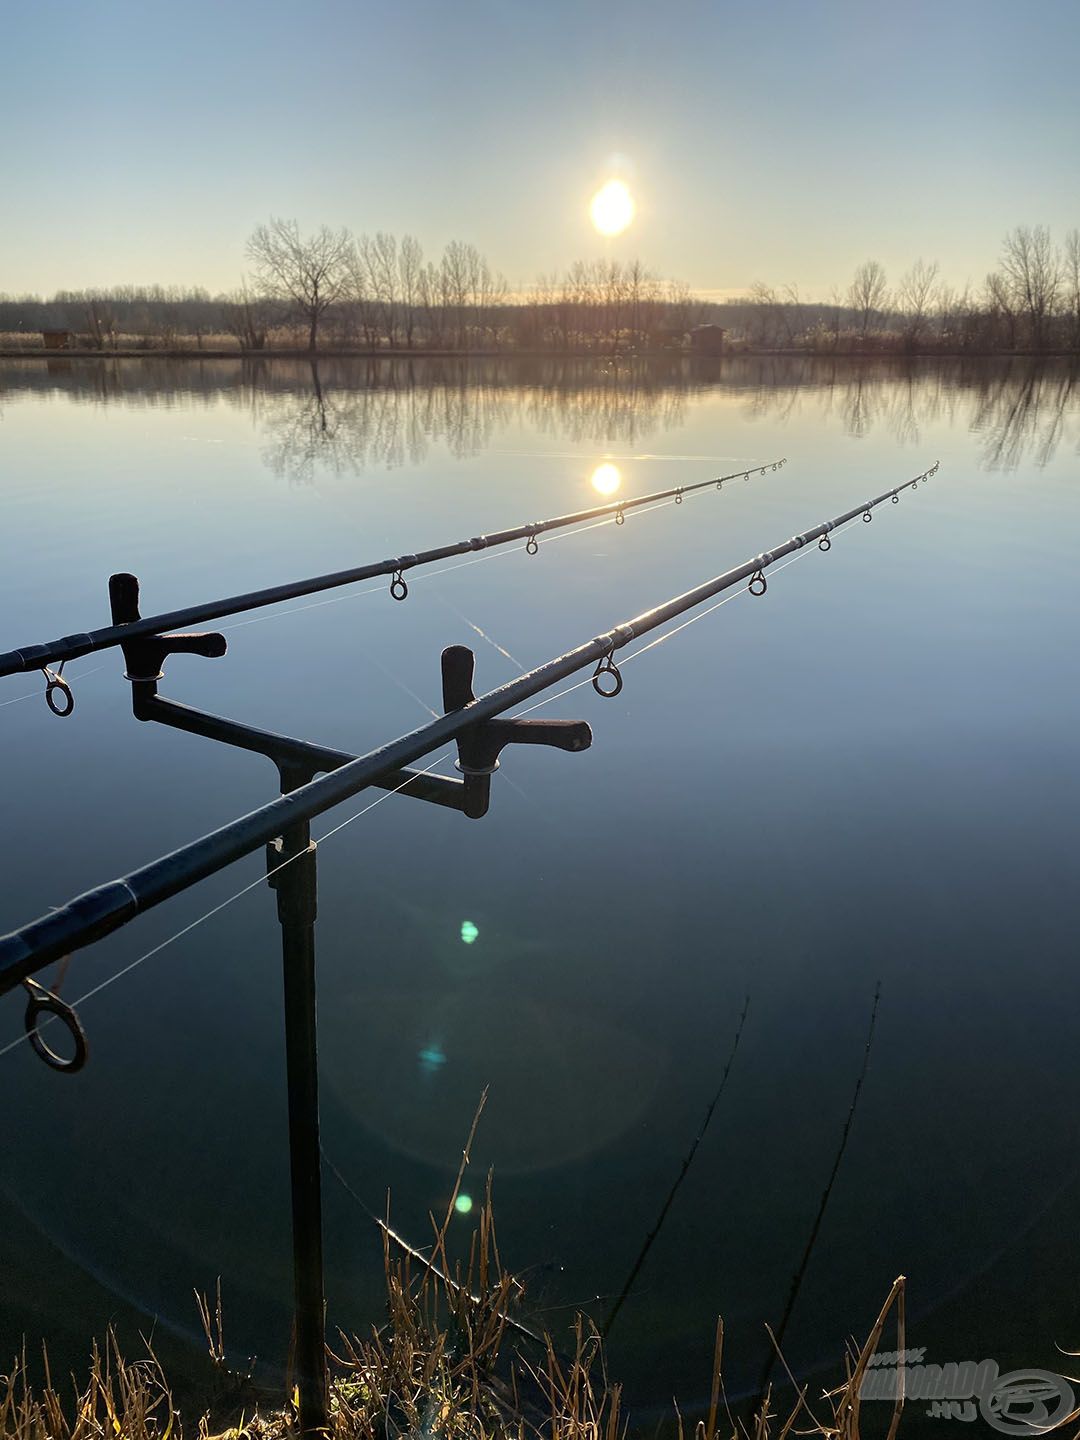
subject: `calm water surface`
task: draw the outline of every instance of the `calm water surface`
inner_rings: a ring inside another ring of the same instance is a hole
[[[319,978],[325,1148],[354,1188],[420,1243],[446,1199],[480,1091],[490,1087],[467,1188],[478,1197],[493,1166],[502,1255],[528,1282],[525,1313],[562,1327],[580,1305],[601,1318],[651,1226],[714,1095],[745,998],[750,1011],[727,1089],[614,1335],[612,1362],[644,1412],[706,1394],[715,1315],[724,1313],[731,1389],[752,1387],[812,1223],[849,1108],[877,981],[883,986],[868,1081],[785,1349],[806,1374],[868,1328],[896,1273],[909,1276],[908,1340],[933,1358],[1055,1368],[1080,1341],[1076,919],[1080,390],[1068,370],[998,363],[882,368],[736,359],[701,369],[538,364],[339,364],[243,366],[224,362],[0,362],[2,649],[106,622],[108,573],[134,570],[150,612],[595,504],[594,470],[609,461],[626,497],[788,455],[787,468],[629,520],[411,578],[407,604],[367,586],[226,621],[229,656],[171,660],[163,694],[357,752],[414,727],[439,705],[439,650],[456,641],[478,649],[478,686],[489,687],[941,460],[938,478],[773,578],[764,600],[740,596],[631,665],[615,702],[581,688],[545,713],[591,721],[591,752],[509,751],[484,823],[392,796],[320,847]],[[22,1047],[4,1056],[0,1353],[47,1333],[65,1365],[114,1317],[128,1336],[152,1323],[170,1351],[197,1353],[192,1290],[222,1277],[230,1348],[277,1366],[289,1343],[290,1273],[278,934],[272,897],[260,886],[84,1005],[92,1062],[76,1081],[50,1074]],[[7,929],[272,797],[276,777],[268,762],[132,720],[118,653],[71,664],[78,709],[66,724],[52,718],[26,676],[2,682],[0,725],[6,764],[0,929]],[[325,1178],[330,1324],[359,1327],[380,1316],[381,1239],[353,1199]],[[255,856],[73,959],[65,994],[81,994],[259,876]],[[0,1044],[20,1034],[21,1001],[0,1002]],[[314,827],[321,834],[370,802],[361,797]]]

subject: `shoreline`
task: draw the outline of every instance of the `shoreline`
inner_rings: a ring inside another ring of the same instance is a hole
[[[184,348],[90,350],[0,347],[0,359],[59,360],[227,360],[252,363],[280,360],[312,362],[331,359],[386,360],[414,360],[569,359],[602,362],[620,361],[713,363],[744,358],[780,357],[816,360],[899,361],[938,359],[982,359],[1080,360],[1080,350],[953,350],[943,349],[908,351],[819,351],[794,348],[731,348],[715,355],[682,350],[607,354],[593,350],[456,349],[370,349],[342,348],[249,350]]]

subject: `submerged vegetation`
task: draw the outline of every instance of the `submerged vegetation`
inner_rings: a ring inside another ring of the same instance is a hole
[[[1080,352],[1080,229],[1071,229],[1059,247],[1044,226],[1018,226],[1004,238],[998,265],[981,284],[958,289],[944,282],[936,262],[919,259],[892,284],[879,262],[870,259],[857,266],[850,284],[821,299],[804,298],[796,285],[752,284],[748,293],[719,302],[696,295],[685,284],[660,278],[638,260],[575,261],[562,275],[541,276],[532,286],[515,290],[474,245],[451,241],[437,261],[426,260],[416,238],[379,232],[372,236],[324,227],[304,236],[295,222],[276,219],[255,229],[247,244],[250,273],[237,291],[212,297],[206,290],[153,287],[58,292],[53,298],[0,296],[0,348],[17,349],[67,348],[94,353],[149,350],[248,353],[328,350],[369,354],[539,352],[616,355],[694,350],[802,351],[817,354],[956,354]]]

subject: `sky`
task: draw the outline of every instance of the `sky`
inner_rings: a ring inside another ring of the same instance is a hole
[[[938,260],[949,283],[981,282],[1013,225],[1047,224],[1058,239],[1080,222],[1080,2],[1062,0],[500,0],[0,0],[0,26],[6,58],[0,92],[0,291],[10,294],[123,284],[199,285],[217,293],[241,282],[246,236],[270,215],[361,231],[412,232],[431,258],[452,238],[475,243],[517,290],[581,257],[634,258],[704,294],[738,293],[756,280],[798,285],[806,298],[826,298],[866,258],[877,258],[893,280],[918,257]],[[589,198],[613,174],[629,183],[638,210],[633,226],[617,239],[599,237],[588,219]]]

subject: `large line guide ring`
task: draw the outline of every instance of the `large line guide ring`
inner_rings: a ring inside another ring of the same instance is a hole
[[[27,978],[22,983],[29,997],[24,1017],[24,1023],[28,1040],[36,1055],[49,1067],[62,1073],[77,1073],[87,1062],[88,1048],[85,1032],[75,1011],[54,992],[47,990],[34,980]],[[63,1025],[74,1043],[74,1052],[69,1058],[53,1050],[42,1037],[40,1027],[41,1016],[53,1017]]]

